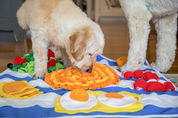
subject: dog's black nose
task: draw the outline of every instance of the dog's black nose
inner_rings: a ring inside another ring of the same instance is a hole
[[[87,69],[86,72],[90,72],[91,74],[92,70],[91,69]]]

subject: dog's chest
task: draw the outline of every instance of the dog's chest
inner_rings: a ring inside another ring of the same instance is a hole
[[[47,41],[48,39],[49,44],[55,46],[60,46],[64,47],[65,44],[69,38],[69,34],[66,33],[63,29],[57,28],[56,28],[54,24],[50,22],[48,22],[44,27],[44,32],[46,33],[44,33],[46,36],[45,35],[46,39]]]

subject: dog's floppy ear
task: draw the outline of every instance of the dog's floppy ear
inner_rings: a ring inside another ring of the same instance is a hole
[[[74,54],[79,51],[79,50],[84,51],[86,47],[86,39],[85,35],[86,35],[84,31],[80,31],[82,32],[78,32],[74,33],[71,37],[70,35],[70,41],[71,53]]]
[[[92,57],[92,61],[93,67],[95,66],[96,62],[97,55],[95,55],[93,59]]]
[[[90,34],[89,33],[91,30],[88,28],[84,28],[72,34],[69,39],[68,46],[67,45],[66,50],[69,56],[69,58],[75,62],[76,62],[76,60],[78,61],[82,59],[85,52],[88,44],[87,43],[89,39]]]
[[[79,60],[83,58],[81,55],[85,53],[87,45],[87,39],[88,41],[87,37],[88,39],[87,35],[88,36],[87,32],[89,31],[83,30],[80,31],[75,33],[71,36],[70,37],[70,46],[72,55],[75,59]]]
[[[114,7],[121,7],[119,0],[105,0],[108,7],[109,8],[111,7],[109,6]]]

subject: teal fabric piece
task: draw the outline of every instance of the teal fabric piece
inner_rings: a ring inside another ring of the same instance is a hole
[[[18,71],[18,68],[21,66],[17,65],[16,67],[13,63],[13,67],[12,70],[14,71]]]
[[[28,72],[30,75],[33,75],[34,71],[34,68],[30,68]]]
[[[25,68],[22,68],[31,75],[33,75],[34,71],[34,61],[30,61],[26,66]]]
[[[26,73],[27,72],[31,75],[33,75],[34,71],[34,60],[33,53],[26,53],[28,54],[24,54],[23,58],[25,58],[26,56],[26,61],[27,59],[26,63],[21,64],[16,66],[13,64],[12,70],[15,71],[21,72],[22,73]],[[50,57],[50,59],[48,61],[52,59],[55,59],[57,62],[55,67],[52,67],[48,68],[48,73],[52,73],[51,72],[56,70],[59,69],[64,68],[63,63],[62,65],[62,61],[60,61],[53,57]]]
[[[25,56],[23,57],[26,57],[27,62],[34,61],[33,53],[28,53],[23,55]]]
[[[25,73],[27,72],[21,69],[18,69],[18,72]]]
[[[50,57],[50,59],[48,61],[52,59],[58,60],[56,58],[52,57]]]
[[[57,62],[55,67],[52,67],[48,68],[48,73],[52,73],[51,72],[56,70],[59,69],[64,68],[64,66],[62,64],[58,63]]]
[[[57,62],[59,63],[56,63],[56,69],[60,68],[58,69],[63,68],[65,67],[61,64],[61,63]]]
[[[27,67],[25,66],[29,63],[26,63],[28,62],[22,64],[21,63],[20,68],[23,67]]]
[[[63,67],[63,62],[59,60],[56,61],[61,64],[62,64]]]
[[[48,69],[48,73],[52,73],[51,72],[56,70],[56,67],[51,67],[49,68]]]

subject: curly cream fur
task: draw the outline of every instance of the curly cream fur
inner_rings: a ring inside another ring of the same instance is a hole
[[[35,63],[35,72],[33,76],[39,78],[44,76],[47,71],[47,49],[51,47],[58,47],[54,49],[58,58],[60,58],[61,53],[64,60],[65,58],[64,63],[66,67],[71,66],[75,67],[83,72],[90,71],[94,65],[93,58],[96,62],[96,55],[101,54],[103,50],[104,44],[104,36],[98,24],[94,23],[92,20],[87,17],[85,13],[80,10],[80,8],[75,5],[72,0],[26,0],[20,8],[17,13],[18,22],[20,26],[24,29],[30,29],[32,37],[32,48],[34,53]],[[78,36],[71,38],[75,33]],[[78,53],[79,50],[82,53]],[[70,48],[73,47],[74,49]]]
[[[108,0],[109,3],[110,1],[111,6],[119,6],[118,1],[123,10],[128,21],[129,32],[130,36],[130,48],[128,54],[128,59],[127,63],[123,66],[121,67],[121,71],[125,71],[127,70],[134,71],[140,68],[143,64],[146,57],[147,44],[148,40],[148,36],[150,32],[150,27],[149,23],[152,19],[155,24],[157,33],[157,41],[158,41],[156,53],[157,57],[156,62],[151,64],[151,67],[156,69],[160,71],[161,72],[165,72],[169,70],[173,63],[175,58],[176,44],[177,21],[178,1],[178,0]]]

